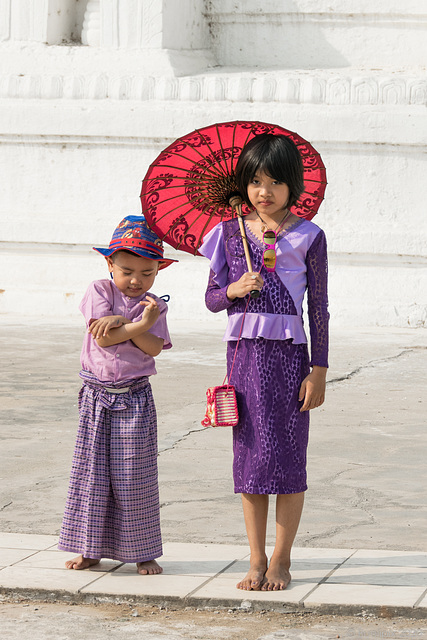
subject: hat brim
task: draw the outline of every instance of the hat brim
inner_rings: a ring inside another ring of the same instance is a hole
[[[179,262],[174,259],[160,258],[154,257],[143,250],[138,248],[139,249],[135,250],[129,247],[124,247],[116,249],[105,248],[101,248],[93,247],[93,249],[105,257],[109,257],[115,253],[119,251],[128,251],[139,257],[142,257],[159,263],[159,271],[169,266],[173,263]]]

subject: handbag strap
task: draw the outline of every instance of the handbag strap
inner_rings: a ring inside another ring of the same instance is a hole
[[[244,321],[250,299],[249,295],[248,298],[245,309],[243,314],[239,335],[237,340],[237,344],[235,350],[229,377],[228,378],[228,385],[231,386],[231,379],[237,353],[237,351],[241,337],[243,329]],[[224,386],[227,379],[227,375],[226,375],[223,382]]]

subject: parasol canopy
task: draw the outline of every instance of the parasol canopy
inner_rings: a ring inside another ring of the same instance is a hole
[[[150,166],[143,181],[141,195],[142,211],[151,229],[163,240],[175,248],[196,255],[205,235],[218,223],[236,216],[236,212],[229,202],[230,198],[239,195],[235,178],[235,167],[242,149],[254,136],[266,133],[284,135],[293,141],[299,150],[303,163],[305,189],[299,200],[289,211],[309,220],[316,214],[323,199],[326,186],[326,171],[320,155],[311,144],[295,133],[277,125],[254,121],[233,121],[214,124],[194,131],[178,139],[165,149]],[[243,203],[242,208],[243,216],[250,209]]]

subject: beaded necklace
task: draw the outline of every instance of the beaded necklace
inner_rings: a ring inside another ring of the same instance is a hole
[[[278,234],[286,220],[288,219],[291,214],[290,210],[286,210],[286,212],[284,216],[276,228],[275,233]],[[263,233],[269,228],[267,224],[260,215],[256,209],[256,214],[257,216],[260,220],[262,224],[261,228],[261,232]]]

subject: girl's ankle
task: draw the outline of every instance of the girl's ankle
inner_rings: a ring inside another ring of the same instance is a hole
[[[283,566],[289,569],[289,568],[291,564],[291,560],[289,556],[287,555],[282,556],[278,554],[273,554],[270,560],[270,566],[272,563],[278,565]]]
[[[266,554],[261,555],[257,554],[251,554],[250,559],[250,564],[251,566],[262,567],[266,567],[268,563],[268,559]]]

